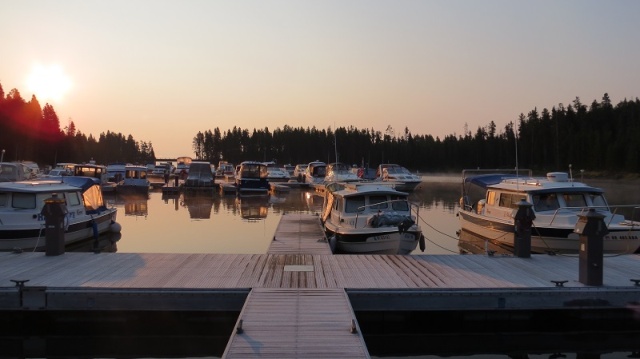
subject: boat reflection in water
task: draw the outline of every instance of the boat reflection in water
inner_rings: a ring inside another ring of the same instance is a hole
[[[269,200],[271,195],[267,194],[265,195],[241,195],[236,198],[236,203],[240,210],[240,215],[242,219],[249,221],[254,221],[261,220],[267,218],[268,213],[270,204]]]
[[[111,204],[117,207],[124,207],[125,216],[146,217],[148,216],[148,206],[149,194],[139,193],[115,194],[109,194],[109,196],[105,196],[107,201]]]
[[[182,202],[188,210],[191,219],[211,219],[211,213],[214,202],[214,199],[211,194],[201,193],[187,193],[185,192],[182,196]]]

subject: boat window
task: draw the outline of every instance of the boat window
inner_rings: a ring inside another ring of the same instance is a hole
[[[563,197],[567,207],[585,207],[586,205],[585,199],[583,194],[581,193],[566,193],[562,195],[564,196]]]
[[[6,207],[8,202],[9,194],[5,192],[0,192],[0,207]]]
[[[365,205],[365,197],[363,196],[353,196],[355,197],[350,197],[346,199],[345,206],[345,212],[347,213],[351,213],[360,212],[364,210],[362,207]]]
[[[23,193],[14,193],[12,197],[12,204],[13,208],[24,209],[36,209],[36,198],[35,194]]]
[[[80,199],[77,192],[69,192],[65,194],[67,205],[72,206],[76,206],[80,204]]]
[[[518,204],[523,198],[524,200],[523,195],[519,194],[507,193],[502,193],[500,194],[499,205],[501,207],[514,208],[518,208]]]
[[[599,193],[591,193],[587,195],[590,197],[592,205],[598,207],[606,207],[607,205],[606,201],[603,195]]]
[[[370,196],[369,198],[370,208],[373,210],[380,209],[384,209],[388,208],[388,204],[386,195],[380,195],[376,196]]]
[[[496,192],[494,191],[488,191],[487,198],[487,204],[490,205],[495,205],[496,201]]]
[[[546,194],[534,195],[533,196],[534,211],[544,211],[555,210],[560,207],[558,201],[557,194],[553,193]]]
[[[408,211],[409,209],[409,205],[405,197],[396,197],[392,196],[392,209],[398,211]]]

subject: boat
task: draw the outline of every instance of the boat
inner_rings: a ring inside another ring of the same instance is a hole
[[[416,223],[419,217],[419,207],[409,202],[407,193],[398,191],[389,185],[379,183],[352,182],[328,184],[325,190],[321,220],[330,242],[336,253],[369,254],[410,254],[419,244],[424,251],[424,238],[420,226]]]
[[[414,190],[421,182],[422,180],[421,176],[412,173],[407,169],[397,164],[380,164],[376,171],[376,180],[393,183],[395,188],[401,191],[405,191],[409,192]]]
[[[135,193],[148,194],[151,185],[147,177],[147,172],[148,170],[146,166],[136,165],[126,165],[125,168],[124,178],[117,184],[117,191],[120,193]]]
[[[351,167],[343,163],[337,162],[328,164],[326,170],[326,174],[324,180],[326,183],[335,182],[341,182],[360,181],[361,179],[351,169]]]
[[[27,166],[22,163],[18,162],[0,162],[0,182],[14,182],[19,181],[26,180],[30,178],[30,172]]]
[[[264,162],[267,167],[267,178],[270,183],[281,182],[288,182],[290,178],[289,174],[284,168],[280,166],[276,163],[272,161]]]
[[[235,176],[235,167],[233,164],[226,161],[219,161],[218,167],[216,170],[216,175],[215,173],[216,178],[224,179],[226,181],[234,182]]]
[[[116,191],[116,183],[113,181],[109,181],[106,166],[90,163],[88,164],[78,164],[74,166],[73,172],[73,176],[85,177],[89,177],[97,179],[101,187],[102,193],[108,193]]]
[[[304,183],[311,185],[315,185],[322,184],[326,175],[326,163],[319,161],[314,161],[309,163],[306,170],[304,174]]]
[[[58,180],[46,179],[27,181],[0,183],[0,250],[39,250],[44,248],[46,244],[45,237],[46,233],[45,220],[42,211],[46,200],[55,196],[65,199],[67,211],[64,221],[65,245],[95,237],[110,230],[119,232],[119,225],[115,225],[117,212],[115,207],[109,208],[105,206],[99,184],[96,179],[85,177],[65,176]]]
[[[635,253],[640,246],[640,222],[625,219],[618,211],[638,209],[638,205],[618,206],[610,206],[606,201],[603,190],[574,180],[565,172],[550,172],[544,177],[533,177],[531,170],[520,170],[516,173],[502,170],[476,170],[462,171],[462,195],[458,214],[461,227],[460,236],[470,236],[512,249],[514,245],[514,214],[522,199],[530,204],[534,215],[531,231],[531,253],[578,253],[580,246],[579,235],[574,231],[580,215],[585,215],[589,209],[593,209],[603,216],[609,233],[604,236],[603,251],[610,254]]]
[[[258,194],[267,194],[271,188],[267,176],[267,167],[264,163],[253,161],[244,161],[239,166],[235,179],[236,188],[239,194],[245,194],[249,193]]]
[[[117,183],[121,181],[124,177],[126,164],[124,163],[111,163],[106,166],[107,168],[107,177],[108,181]]]
[[[192,161],[192,158],[187,156],[181,156],[183,157],[178,157],[176,160],[176,167],[175,172],[181,179],[186,180],[188,173],[190,169],[190,165]]]
[[[214,178],[211,170],[211,166],[209,162],[203,161],[192,161],[189,168],[189,172],[185,181],[184,186],[192,188],[214,188]]]

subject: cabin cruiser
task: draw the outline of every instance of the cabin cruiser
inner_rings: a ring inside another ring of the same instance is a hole
[[[85,177],[89,177],[96,178],[100,185],[103,193],[114,192],[116,189],[116,182],[108,180],[107,168],[106,166],[89,163],[90,164],[78,164],[74,166],[73,172],[73,176]]]
[[[12,182],[26,180],[30,178],[30,172],[27,166],[22,163],[18,162],[0,162],[0,182]]]
[[[270,185],[267,176],[267,167],[264,163],[253,161],[244,161],[239,166],[236,176],[235,181],[238,193],[243,194],[249,193],[266,194],[270,191]]]
[[[151,185],[147,177],[147,172],[148,170],[146,166],[134,165],[126,165],[125,168],[124,178],[117,184],[117,191],[127,193],[135,193],[148,194]]]
[[[108,181],[117,183],[121,181],[124,177],[126,164],[124,163],[111,163],[106,166],[107,168],[107,177]]]
[[[46,229],[44,216],[41,212],[47,199],[51,198],[55,195],[65,200],[67,212],[64,221],[65,245],[94,237],[109,230],[118,231],[119,227],[116,223],[117,208],[106,208],[98,181],[92,178],[84,177],[66,176],[56,180],[41,180],[0,183],[0,250],[27,250],[42,249],[46,246],[45,239]]]
[[[424,251],[424,238],[420,227],[416,222],[419,217],[419,208],[409,202],[407,193],[395,190],[392,186],[378,183],[351,183],[330,183],[326,187],[321,220],[323,224],[331,245],[339,253],[378,254],[408,254],[415,250],[418,244]]]
[[[218,165],[218,167],[215,174],[216,178],[224,179],[225,181],[229,181],[233,182],[235,178],[235,174],[236,170],[234,165],[233,164],[226,161],[220,161]]]
[[[275,162],[272,161],[263,163],[267,166],[267,178],[270,183],[279,182],[288,182],[290,178],[289,173],[282,167],[278,165]]]
[[[640,222],[629,220],[611,209],[615,207],[619,210],[638,208],[638,205],[622,206],[609,206],[602,190],[574,180],[565,172],[549,172],[545,178],[531,177],[531,170],[518,170],[526,175],[503,172],[476,170],[464,170],[462,174],[463,188],[458,216],[461,224],[461,238],[468,235],[512,249],[514,245],[514,215],[521,200],[528,201],[535,216],[531,230],[531,251],[535,253],[578,253],[580,244],[579,235],[574,230],[580,215],[585,215],[589,209],[594,209],[597,213],[602,214],[609,233],[604,236],[603,245],[604,252],[612,254],[633,253],[640,247]]]
[[[401,191],[412,191],[421,183],[422,179],[419,175],[413,174],[406,168],[396,164],[381,164],[376,171],[376,180],[392,183],[394,184],[395,188]]]
[[[317,185],[323,183],[326,175],[326,163],[319,161],[314,161],[309,163],[305,172],[304,177],[304,183],[311,185]]]
[[[214,188],[214,178],[211,170],[211,166],[209,162],[203,161],[193,161],[190,165],[190,169],[184,184],[186,188],[187,187],[210,188]]]
[[[326,170],[326,174],[324,180],[326,183],[335,182],[341,182],[360,181],[361,179],[351,169],[351,167],[343,163],[338,162],[328,164]]]

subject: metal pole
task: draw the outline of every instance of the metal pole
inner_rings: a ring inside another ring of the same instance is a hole
[[[0,157],[0,162],[3,162],[4,155],[5,153],[5,149],[2,149]]]

